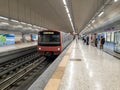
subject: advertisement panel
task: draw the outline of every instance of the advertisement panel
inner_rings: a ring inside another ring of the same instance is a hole
[[[32,41],[34,41],[38,40],[38,36],[36,34],[32,34],[31,37]]]
[[[21,43],[22,41],[21,42],[22,36],[21,34],[15,34],[15,43]]]
[[[5,44],[6,40],[6,36],[4,34],[0,34],[0,46],[3,46]]]
[[[25,34],[27,35],[23,35],[25,36],[25,40],[28,42],[32,41],[31,40],[31,38],[30,34]]]
[[[0,46],[2,46],[11,44],[15,44],[15,35],[13,34],[0,34]]]
[[[8,45],[11,44],[15,44],[15,35],[13,34],[5,34],[6,36],[6,42],[4,42]]]

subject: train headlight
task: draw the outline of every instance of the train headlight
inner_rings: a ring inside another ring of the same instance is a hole
[[[41,50],[41,48],[38,49]]]
[[[56,49],[59,51],[60,51],[60,48]]]

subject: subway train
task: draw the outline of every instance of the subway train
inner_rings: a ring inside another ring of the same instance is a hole
[[[66,48],[73,39],[73,36],[69,33],[61,32],[63,31],[53,30],[44,30],[39,32],[38,33],[38,45],[37,49],[38,47],[38,52],[42,55],[49,56],[54,55],[55,56],[60,54],[65,48],[65,46]]]

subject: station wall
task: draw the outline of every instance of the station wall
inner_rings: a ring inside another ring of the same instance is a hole
[[[20,32],[6,31],[0,30],[0,46],[10,45],[15,44],[28,42],[37,41],[37,39],[38,39],[36,34],[28,33],[24,33],[24,34]]]

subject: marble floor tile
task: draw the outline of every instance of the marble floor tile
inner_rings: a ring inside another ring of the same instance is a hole
[[[68,63],[66,67],[65,72],[64,74],[58,90],[120,90],[120,60],[108,54],[103,51],[89,45],[83,45],[83,44],[81,41],[77,44],[75,43],[72,48],[72,50],[70,58],[75,59],[82,58],[82,60],[80,61],[68,61]]]

